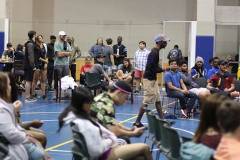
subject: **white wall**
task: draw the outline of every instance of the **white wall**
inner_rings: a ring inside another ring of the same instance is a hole
[[[8,12],[7,12],[10,22],[10,41],[12,41],[14,45],[17,45],[19,43],[24,43],[27,39],[27,33],[28,31],[33,29],[33,21],[32,0],[8,0]]]
[[[10,0],[12,3],[11,8],[12,12],[11,16],[11,39],[15,44],[18,42],[23,42],[26,40],[27,30],[34,29],[44,35],[46,40],[48,41],[48,36],[53,33],[57,34],[59,30],[65,30],[70,35],[75,37],[76,42],[85,54],[91,46],[96,42],[97,37],[101,36],[101,37],[105,38],[112,37],[115,43],[118,35],[123,35],[124,44],[128,47],[130,58],[134,53],[140,40],[145,40],[150,48],[153,46],[153,37],[158,33],[162,32],[162,26],[161,21],[166,20],[196,20],[196,0],[148,0],[150,1],[142,0],[92,0],[40,0]],[[181,36],[175,36],[177,37],[181,40]],[[29,12],[24,8],[29,8]],[[182,39],[185,40],[184,36]]]
[[[223,58],[228,56],[229,55],[233,55],[238,53],[238,26],[222,26],[218,25],[216,28],[216,56],[223,57]]]

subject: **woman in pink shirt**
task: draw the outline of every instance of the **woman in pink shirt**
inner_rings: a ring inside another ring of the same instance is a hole
[[[240,103],[232,100],[227,100],[229,101],[226,101],[218,108],[216,116],[217,116],[218,123],[223,134],[222,138],[214,156],[214,159],[219,160],[240,160]]]

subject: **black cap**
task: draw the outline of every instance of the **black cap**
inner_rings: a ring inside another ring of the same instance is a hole
[[[221,65],[228,65],[228,61],[224,60],[222,60],[218,63]]]
[[[132,92],[132,89],[130,85],[124,81],[118,81],[114,83],[113,86],[123,92],[129,94]]]

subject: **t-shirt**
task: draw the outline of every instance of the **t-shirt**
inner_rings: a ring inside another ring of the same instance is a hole
[[[170,71],[166,72],[164,77],[165,83],[166,84],[170,82],[172,82],[173,86],[178,87],[176,88],[181,88],[180,80],[182,79],[181,76],[181,75],[178,71],[174,72],[173,71]]]
[[[105,72],[102,65],[100,64],[94,64],[93,66],[89,71],[89,73],[96,73],[101,75],[105,73]]]
[[[116,120],[115,119],[115,111],[114,106],[113,108],[114,103],[112,99],[109,95],[108,93],[102,93],[94,98],[94,102],[91,107],[91,116],[92,116],[98,120],[101,124],[105,126],[109,124],[115,124]]]
[[[84,73],[89,72],[93,65],[91,64],[85,64],[85,65],[81,67],[80,72],[80,73]]]
[[[223,136],[217,149],[214,156],[214,159],[219,160],[239,160],[240,158],[240,141],[236,139],[230,137],[224,136]]]
[[[124,57],[127,57],[127,48],[123,45],[122,44],[120,45],[117,44],[113,46],[113,53],[115,54],[119,53],[119,57],[117,58],[118,57],[114,57],[115,65],[117,65],[117,66],[121,64],[123,64]]]
[[[211,83],[213,87],[218,88],[221,90],[224,90],[226,87],[227,89],[231,88],[231,84],[233,84],[234,79],[229,72],[226,72],[224,73],[219,72],[217,73],[211,77],[210,82]]]
[[[159,49],[155,48],[153,48],[149,54],[147,60],[146,68],[144,74],[144,79],[152,80],[156,80],[157,78],[157,73],[163,72],[162,68],[160,67],[159,66]]]
[[[212,67],[212,68],[208,70],[207,77],[207,79],[209,79],[220,70],[219,69],[218,67]]]
[[[70,47],[69,43],[66,42],[64,46],[64,43],[60,41],[56,42],[55,41],[54,47],[55,55],[57,51],[58,52],[64,52],[62,51],[70,52],[72,51],[71,46]],[[69,57],[59,57],[57,55],[54,61],[54,66],[59,65],[69,65]]]
[[[104,56],[105,54],[104,65],[111,66],[112,66],[111,58],[109,57],[113,54],[113,50],[111,46],[105,46],[103,50]]]
[[[179,62],[182,58],[182,53],[180,49],[175,48],[171,50],[170,51],[167,57],[169,60],[175,60]]]

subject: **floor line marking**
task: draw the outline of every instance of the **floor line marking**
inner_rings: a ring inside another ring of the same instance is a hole
[[[68,140],[68,141],[55,145],[46,149],[45,151],[49,151],[60,147],[73,142],[73,140]],[[131,120],[136,118],[137,116],[138,115],[134,116],[123,121],[120,121],[120,124],[123,124]],[[161,106],[164,107],[165,107],[174,103],[176,103],[174,102],[176,101],[172,102],[166,105]],[[157,110],[155,109],[153,110],[151,111],[153,111]]]
[[[62,143],[55,145],[44,150],[46,151],[50,151],[65,145],[73,142],[73,140],[69,140],[67,141],[66,141]]]
[[[50,150],[50,152],[55,152],[68,153],[72,153],[72,151],[66,150],[58,150],[52,149],[54,150]]]
[[[190,131],[188,131],[184,129],[172,127],[172,128],[176,130],[183,131],[192,135],[194,135],[194,133]]]

